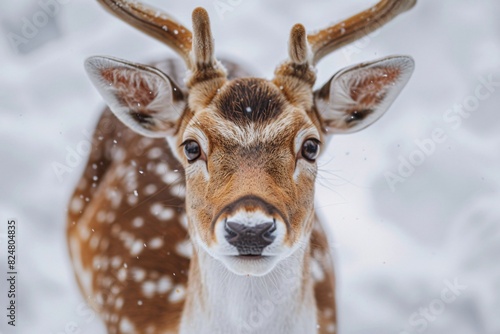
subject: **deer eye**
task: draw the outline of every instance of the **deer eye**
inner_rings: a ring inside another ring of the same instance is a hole
[[[196,141],[192,140],[188,140],[183,143],[184,148],[184,152],[188,161],[193,162],[198,159],[201,155],[201,149],[199,145]]]
[[[307,160],[311,162],[315,161],[319,154],[319,141],[315,139],[307,139],[303,144],[302,146],[301,155],[303,157]]]

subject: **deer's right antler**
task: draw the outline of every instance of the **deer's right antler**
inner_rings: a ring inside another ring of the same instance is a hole
[[[141,3],[135,1],[123,0],[98,0],[106,9],[119,18],[145,33],[153,37],[166,44],[175,51],[189,64],[190,62],[190,54],[192,47],[192,32],[181,24],[177,22],[174,18],[162,11]]]
[[[126,22],[145,33],[166,44],[181,56],[192,73],[188,81],[188,85],[192,85],[198,82],[218,77],[225,78],[225,73],[223,69],[218,66],[214,54],[214,45],[210,27],[210,22],[206,10],[202,8],[196,8],[193,12],[193,32],[181,24],[171,16],[162,11],[136,1],[126,0],[99,0],[97,1],[116,16]]]

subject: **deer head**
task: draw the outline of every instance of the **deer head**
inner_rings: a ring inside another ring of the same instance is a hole
[[[163,137],[184,167],[186,176],[186,207],[190,236],[195,246],[221,262],[235,274],[264,275],[272,270],[279,261],[293,254],[306,243],[310,235],[314,216],[313,199],[318,157],[328,136],[356,132],[372,124],[384,114],[410,78],[415,64],[409,56],[395,56],[354,66],[340,71],[318,90],[313,89],[316,79],[315,66],[324,56],[374,30],[414,5],[415,0],[383,0],[372,8],[338,24],[309,35],[300,23],[292,28],[289,41],[289,58],[276,68],[274,79],[244,78],[228,80],[224,68],[214,55],[214,46],[208,14],[203,8],[194,9],[192,32],[164,13],[134,1],[100,0],[102,4],[125,21],[165,43],[179,54],[187,64],[186,90],[182,90],[170,77],[155,68],[108,57],[93,57],[86,60],[85,67],[92,81],[115,115],[130,128],[146,137]]]

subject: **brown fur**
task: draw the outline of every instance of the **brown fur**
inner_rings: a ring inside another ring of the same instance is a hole
[[[81,200],[82,207],[68,212],[68,239],[76,269],[79,263],[91,276],[90,292],[78,271],[77,278],[87,301],[100,311],[109,333],[121,333],[120,324],[123,318],[135,327],[137,333],[162,333],[166,331],[177,332],[185,300],[181,297],[178,302],[168,302],[169,296],[183,295],[188,283],[189,272],[197,270],[196,256],[190,259],[179,253],[179,244],[188,241],[188,233],[182,221],[185,217],[184,198],[177,195],[176,189],[185,187],[184,172],[163,139],[147,139],[129,130],[107,110],[101,117],[94,136],[93,147],[87,166],[70,203]],[[287,114],[290,107],[283,99],[281,112],[274,115],[260,105],[253,105],[255,111],[289,124],[286,136],[275,137],[276,141],[258,141],[244,147],[223,137],[215,135],[209,139],[213,146],[208,166],[217,165],[212,178],[217,181],[203,189],[195,190],[201,195],[188,201],[196,211],[202,206],[209,211],[200,210],[202,222],[215,211],[220,210],[248,193],[245,189],[252,189],[252,194],[264,197],[274,205],[290,224],[290,244],[301,234],[303,229],[312,230],[312,225],[301,226],[307,212],[312,211],[312,197],[301,194],[305,188],[313,190],[314,180],[305,177],[297,187],[289,179],[294,167],[293,147],[282,144],[291,142],[297,130],[307,124],[307,115]],[[335,324],[334,281],[331,271],[332,264],[325,235],[317,230],[312,231],[311,254],[326,273],[325,279],[314,283],[320,329],[319,333],[331,333],[325,330]],[[233,89],[252,88],[257,79],[237,79],[226,90],[214,98],[213,105],[223,105]],[[147,296],[142,289],[145,281],[156,284],[161,281],[170,282],[168,288]],[[163,170],[177,171],[179,182],[161,180]],[[278,89],[268,82],[260,94],[274,98]],[[221,112],[219,120],[237,125],[242,119]],[[195,117],[208,127],[213,120],[213,115],[201,114]],[[131,240],[143,242],[147,245],[135,249],[136,256],[131,255]],[[172,209],[174,214],[162,218],[162,213],[151,212],[154,203],[159,211]],[[160,248],[153,249],[152,239],[164,241]],[[74,242],[83,251],[74,253]],[[172,64],[158,66],[165,71]],[[188,289],[203,289],[194,284]],[[256,120],[265,129],[263,120]],[[247,126],[254,121],[246,118]],[[183,117],[185,123],[193,118]],[[249,158],[253,162],[251,166],[246,163]],[[204,183],[193,180],[192,185]],[[152,185],[156,185],[156,189],[146,189]],[[207,228],[213,221],[207,220]],[[234,113],[243,111],[235,108]],[[232,70],[232,76],[239,72]],[[169,73],[172,78],[176,73]]]
[[[73,261],[81,261],[85,269],[92,272],[92,291],[90,296],[85,296],[87,302],[95,306],[102,316],[110,333],[121,333],[118,325],[123,318],[129,319],[138,330],[137,333],[147,333],[148,329],[154,330],[150,333],[161,333],[166,330],[177,331],[184,303],[183,299],[175,304],[167,302],[168,295],[176,293],[175,287],[186,287],[189,271],[190,259],[178,254],[177,245],[189,237],[181,220],[184,214],[184,203],[182,197],[175,196],[176,187],[165,184],[154,170],[166,162],[171,170],[178,169],[179,178],[183,179],[183,172],[164,141],[160,139],[152,140],[143,138],[122,125],[110,112],[106,111],[99,122],[94,138],[93,151],[78,187],[71,199],[83,199],[85,205],[76,212],[70,210],[68,216],[68,239],[77,241],[84,253],[80,254],[81,258],[75,258],[77,254],[72,254]],[[326,328],[335,322],[334,283],[331,258],[325,236],[322,232],[315,230],[311,238],[311,253],[320,263],[326,275],[325,279],[315,283],[315,293],[318,310],[319,323],[322,329],[319,333],[327,333]],[[131,173],[142,171],[137,204],[130,205],[125,196],[134,196],[133,192],[124,192],[122,202],[114,209],[112,204],[113,200],[106,198],[106,189],[124,189],[127,182],[127,174],[120,177],[115,176],[120,166],[129,166]],[[119,236],[120,231],[126,231],[146,243],[154,238],[160,237],[165,242],[161,248],[154,250],[144,247],[137,257],[130,256]],[[140,268],[145,271],[146,279],[155,282],[166,277],[172,281],[172,288],[165,292],[156,294],[150,298],[146,297],[141,290],[141,283],[135,281],[134,268]],[[149,211],[152,203],[161,203],[163,207],[175,209],[175,215],[170,219],[163,221]],[[152,195],[143,195],[144,187],[150,184],[158,184],[158,190]],[[109,258],[110,264],[97,268],[94,264],[95,258]],[[116,151],[128,147],[126,158],[122,161],[118,161]],[[157,159],[148,158],[148,152],[154,148],[162,150]],[[139,216],[144,218],[144,225],[139,228],[133,226],[134,219]],[[101,211],[114,213],[101,222],[97,220]],[[116,309],[116,301],[120,298],[124,299],[122,309]],[[111,263],[115,256],[122,259],[115,268]],[[95,250],[90,247],[93,238],[99,240]],[[88,239],[82,238],[82,229],[87,230],[90,235]],[[120,270],[126,271],[125,280],[121,280]],[[102,135],[106,135],[106,139],[98,140]],[[113,138],[117,138],[117,144],[113,144]],[[142,305],[138,305],[137,300],[142,300]],[[76,276],[80,283],[82,277]],[[92,181],[95,175],[98,181]],[[90,209],[94,214],[88,215]],[[135,160],[135,166],[130,164]]]
[[[210,320],[213,314],[205,298],[211,287],[202,286],[201,253],[194,252],[189,236],[209,247],[218,243],[213,227],[234,210],[258,211],[282,223],[283,245],[301,247],[305,252],[297,263],[302,272],[300,289],[294,302],[305,308],[316,308],[318,334],[336,333],[336,320],[334,274],[328,242],[320,224],[314,216],[314,186],[317,168],[313,160],[302,155],[300,145],[309,139],[321,142],[328,129],[340,124],[344,128],[352,127],[367,117],[386,96],[388,88],[401,74],[395,69],[372,68],[372,75],[352,84],[349,93],[356,106],[331,119],[321,117],[317,108],[319,99],[322,104],[330,98],[330,83],[313,94],[316,75],[313,66],[326,54],[374,30],[414,5],[417,0],[382,0],[372,8],[317,33],[308,35],[302,25],[295,25],[290,34],[289,59],[277,68],[273,81],[253,78],[235,78],[247,75],[231,64],[223,66],[216,60],[208,13],[202,7],[193,11],[193,33],[167,15],[135,1],[98,0],[108,9],[128,23],[173,48],[183,59],[189,70],[184,86],[180,78],[185,69],[169,60],[157,67],[169,75],[166,79],[155,68],[107,59],[104,70],[95,58],[86,63],[101,92],[121,119],[140,132],[150,136],[174,134],[176,143],[170,149],[165,140],[144,138],[124,126],[108,110],[103,113],[94,135],[91,154],[83,175],[71,199],[68,215],[68,242],[77,279],[86,299],[101,315],[109,333],[178,333],[194,315],[193,310],[204,312]],[[182,151],[186,139],[201,143],[199,162],[188,161]],[[312,319],[301,309],[304,325],[313,328]],[[173,100],[166,103],[171,94],[160,95],[161,89],[172,86]],[[112,86],[103,88],[102,79]]]
[[[286,224],[284,245],[302,247],[306,252],[300,264],[302,301],[310,301],[302,306],[317,309],[318,334],[336,333],[334,274],[327,240],[314,215],[313,198],[317,165],[302,158],[299,145],[309,138],[321,142],[325,126],[315,106],[313,90],[316,75],[312,66],[326,54],[376,28],[412,6],[416,0],[382,0],[373,8],[332,27],[307,36],[303,26],[297,25],[292,29],[289,50],[290,59],[277,68],[273,81],[251,78],[233,80],[235,66],[228,71],[216,60],[208,15],[204,9],[198,7],[193,13],[194,34],[167,15],[135,1],[98,0],[122,19],[170,46],[181,55],[190,71],[185,86],[174,86],[174,99],[187,102],[182,116],[174,121],[154,115],[166,111],[139,107],[151,103],[155,96],[148,95],[148,82],[128,82],[134,75],[119,76],[119,72],[105,70],[99,75],[119,90],[111,93],[130,109],[134,124],[150,130],[170,130],[178,142],[170,149],[164,139],[146,139],[124,127],[108,110],[102,115],[94,135],[92,151],[83,175],[71,200],[68,216],[68,242],[77,278],[85,297],[102,315],[109,333],[135,332],[141,334],[178,333],[182,316],[192,318],[190,304],[197,295],[211,288],[201,285],[198,253],[190,254],[190,236],[209,246],[217,242],[213,226],[244,199],[257,199],[244,202],[247,210],[261,210]],[[361,107],[346,111],[345,125],[350,126],[371,113],[364,105],[374,106],[385,97],[383,89],[387,84],[375,69],[374,75],[352,87],[350,95]],[[180,144],[186,140],[197,140],[205,150],[197,162],[186,161]],[[166,65],[166,73],[178,83],[179,66]],[[386,76],[388,83],[400,74],[388,71]],[[330,93],[326,85],[315,97]],[[209,311],[202,296],[201,310]],[[130,64],[140,72],[149,68]],[[163,80],[161,74],[155,73],[157,80]]]
[[[181,241],[188,240],[187,229],[182,227],[181,220],[184,215],[184,202],[182,197],[175,196],[177,187],[183,187],[183,170],[171,153],[164,140],[155,140],[143,138],[122,125],[110,112],[106,111],[101,118],[94,139],[93,152],[78,188],[71,199],[82,199],[85,204],[78,212],[70,211],[68,218],[68,235],[71,250],[71,242],[77,242],[84,251],[75,261],[81,261],[85,269],[92,272],[92,291],[90,296],[85,296],[89,302],[97,307],[107,325],[109,333],[120,333],[118,326],[122,318],[127,318],[138,328],[142,328],[144,334],[149,327],[156,329],[153,333],[167,329],[176,330],[183,306],[183,299],[175,303],[166,302],[169,295],[182,292],[175,292],[180,287],[186,287],[189,264],[189,258],[180,255],[175,249]],[[145,296],[141,290],[141,283],[149,280],[156,282],[161,279],[171,281],[172,288],[162,293],[156,293],[151,297]],[[164,184],[157,170],[163,165],[167,165],[169,170],[177,170],[179,184]],[[127,237],[143,241],[147,246],[140,245],[140,253],[136,256],[130,256],[130,250],[125,246]],[[152,203],[158,203],[159,208],[172,209],[172,217],[168,219],[161,219],[152,212]],[[137,197],[132,190],[126,190],[133,173],[139,180]],[[103,124],[112,124],[114,129],[101,141],[97,138],[106,132],[103,128]],[[147,185],[154,185],[158,188],[153,194],[145,195]],[[162,240],[163,244],[159,249],[152,249],[152,240]],[[136,273],[137,268],[145,272],[145,279],[137,283],[140,274]],[[148,151],[159,149],[154,158],[148,158]],[[90,234],[88,239],[81,237],[84,229]],[[126,152],[123,160],[117,158],[122,150]],[[119,309],[116,302],[123,298],[123,306]],[[96,250],[89,245],[96,243]],[[118,191],[114,195],[107,192]],[[112,142],[115,137],[118,143]],[[137,223],[142,221],[140,228]],[[120,171],[127,167],[124,173]]]
[[[291,230],[286,239],[291,245],[305,231],[302,222],[306,220],[313,208],[312,196],[314,188],[314,176],[302,177],[296,183],[292,178],[295,169],[296,159],[292,145],[297,132],[303,128],[312,125],[305,114],[283,112],[271,123],[263,124],[259,127],[251,127],[252,122],[246,125],[239,123],[244,116],[227,118],[223,112],[220,118],[210,110],[198,113],[190,126],[214,130],[207,133],[210,145],[207,166],[211,179],[207,182],[202,175],[197,174],[187,183],[188,191],[192,195],[187,200],[187,204],[196,216],[196,220],[202,224],[198,230],[205,242],[210,245],[215,237],[209,233],[213,215],[239,198],[250,195],[262,198],[282,212],[290,223]],[[248,135],[247,140],[238,137],[230,139],[217,131],[218,128],[246,131],[254,134],[255,140],[251,141]],[[286,125],[274,136],[266,138],[266,131],[274,128],[278,121]],[[223,92],[213,102],[217,110],[222,100],[227,98]]]
[[[247,78],[232,81],[230,85],[226,86],[217,98],[216,107],[217,112],[225,119],[242,126],[250,122],[254,122],[262,125],[271,121],[284,111],[284,106],[285,102],[277,87],[270,85],[263,79]]]

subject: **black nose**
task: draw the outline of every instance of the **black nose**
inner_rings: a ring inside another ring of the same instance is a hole
[[[225,236],[227,241],[238,249],[239,255],[254,256],[261,255],[264,248],[269,245],[274,241],[275,237],[272,233],[276,231],[276,224],[274,220],[271,222],[265,223],[254,226],[249,226],[234,222],[226,221],[225,228],[227,235]]]

